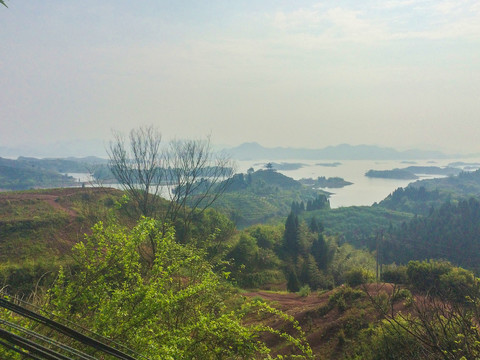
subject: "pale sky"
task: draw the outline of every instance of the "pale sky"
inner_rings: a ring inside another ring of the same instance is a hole
[[[414,147],[468,153],[480,153],[480,0],[307,1],[249,0],[224,1],[98,0],[71,1],[65,0],[8,0],[9,9],[0,6],[0,146],[13,146],[93,139],[109,140],[113,129],[125,132],[141,124],[155,124],[166,139],[176,137],[198,138],[211,134],[213,142],[235,146],[243,142],[256,141],[267,147],[280,146],[321,148],[342,143],[388,146],[403,150]]]

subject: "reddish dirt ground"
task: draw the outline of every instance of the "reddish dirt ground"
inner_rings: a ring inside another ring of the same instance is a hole
[[[247,292],[243,295],[252,298],[258,296],[271,303],[276,307],[283,311],[296,313],[301,309],[313,308],[324,305],[328,301],[329,297],[332,293],[332,291],[326,292],[320,295],[313,293],[306,297],[302,297],[295,293],[284,293],[263,291]],[[380,292],[384,292],[391,296],[394,287],[393,284],[383,283],[377,284],[367,284],[362,286],[361,289],[365,290],[372,296],[377,296]]]
[[[76,212],[69,208],[64,207],[57,202],[59,198],[59,195],[39,194],[14,194],[16,195],[2,196],[2,199],[9,200],[30,200],[45,201],[55,209],[65,212],[72,217],[74,217],[78,214]]]
[[[243,294],[249,298],[260,297],[267,301],[270,305],[281,310],[294,317],[299,323],[306,335],[308,341],[314,353],[318,358],[325,359],[337,359],[343,357],[342,349],[338,344],[338,333],[345,325],[345,321],[360,314],[367,322],[375,322],[380,318],[379,314],[375,311],[373,305],[363,313],[355,307],[361,302],[370,304],[368,296],[358,300],[354,300],[354,305],[351,310],[341,311],[335,307],[323,313],[321,309],[326,307],[330,297],[337,289],[320,294],[314,292],[305,298],[293,293],[279,293],[264,291],[256,291]],[[372,298],[384,291],[388,296],[393,293],[394,286],[391,284],[379,283],[381,284],[369,284],[358,288],[367,292]],[[291,351],[291,347],[283,347],[281,340],[272,336],[267,335],[264,340],[280,354],[287,354]],[[277,330],[283,328],[284,324],[279,321],[273,321],[268,324]],[[395,307],[395,311],[404,310],[403,302],[399,302]]]
[[[47,204],[53,211],[54,216],[62,217],[62,222],[52,225],[48,229],[40,224],[38,230],[42,235],[39,237],[35,235],[31,239],[29,246],[37,242],[39,246],[45,248],[46,253],[50,254],[61,255],[68,254],[74,244],[84,238],[84,234],[89,232],[91,226],[90,222],[76,220],[80,217],[85,216],[85,214],[79,214],[75,207],[75,202],[78,200],[82,201],[81,195],[85,193],[88,194],[86,205],[89,201],[93,203],[107,194],[113,194],[117,191],[113,189],[97,188],[59,188],[55,189],[41,190],[18,192],[4,192],[0,193],[0,205],[10,202],[15,206],[26,209],[25,211],[30,211],[32,216],[42,216],[42,209],[46,207],[38,207],[37,204]],[[17,254],[20,258],[28,256],[30,258],[40,257],[44,255],[39,253],[30,254],[27,246],[25,252],[21,246]],[[16,218],[7,221],[15,222]],[[76,196],[75,201],[70,201]],[[66,219],[63,214],[67,215]],[[0,217],[0,224],[2,220]]]

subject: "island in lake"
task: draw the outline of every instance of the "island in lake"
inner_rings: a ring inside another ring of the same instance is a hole
[[[338,177],[336,177],[327,178],[323,176],[321,177],[316,178],[318,179],[307,178],[303,178],[298,181],[304,185],[313,187],[318,188],[342,188],[349,185],[354,184],[351,182],[346,181],[342,178]]]
[[[411,166],[404,168],[400,169],[398,168],[390,170],[370,170],[364,174],[365,176],[375,178],[395,179],[406,180],[414,180],[419,178],[418,174],[419,175],[434,175],[447,176],[458,175],[462,170],[457,168],[451,167],[447,167],[443,168],[434,166]]]
[[[319,163],[315,164],[318,166],[327,167],[336,167],[340,165],[342,165],[342,163],[338,162],[334,162],[330,163]]]
[[[289,163],[285,162],[279,163],[274,162],[270,162],[268,163],[263,165],[263,167],[269,169],[273,169],[282,171],[286,171],[297,170],[306,166],[306,164],[298,163]],[[257,166],[262,164],[256,164]]]

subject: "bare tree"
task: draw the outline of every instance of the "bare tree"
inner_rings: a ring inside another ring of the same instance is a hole
[[[160,196],[164,183],[166,157],[161,148],[161,135],[159,131],[152,126],[148,126],[130,130],[128,142],[121,133],[114,133],[114,140],[110,142],[109,148],[107,151],[110,159],[109,163],[109,167],[112,173],[118,182],[127,193],[141,215],[149,217],[157,217],[159,209]]]
[[[188,233],[189,226],[191,222],[193,214],[201,213],[208,208],[223,194],[230,183],[234,170],[234,164],[228,156],[216,153],[212,150],[209,137],[204,140],[176,140],[171,142],[167,156],[169,163],[168,175],[172,184],[172,188],[169,193],[171,202],[168,210],[167,219],[173,223],[181,218],[185,227],[185,233]]]
[[[211,206],[225,190],[229,184],[234,171],[234,164],[227,156],[215,153],[211,148],[210,139],[200,140],[173,140],[168,147],[161,147],[161,134],[153,126],[149,126],[131,130],[128,143],[121,134],[115,133],[108,152],[110,158],[109,167],[115,178],[133,201],[141,215],[156,218],[164,224],[174,224],[180,221],[184,225],[182,241],[186,239],[193,214],[201,213]],[[170,200],[166,206],[160,206],[161,200],[161,194]]]

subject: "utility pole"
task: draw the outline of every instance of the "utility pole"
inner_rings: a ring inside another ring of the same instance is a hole
[[[377,231],[376,238],[376,281],[378,284],[379,280],[379,245],[379,239],[378,233]]]
[[[380,252],[381,246],[381,242],[383,239],[383,229],[377,231],[376,238],[376,282],[378,283],[380,279],[381,272],[383,267],[381,263]]]

